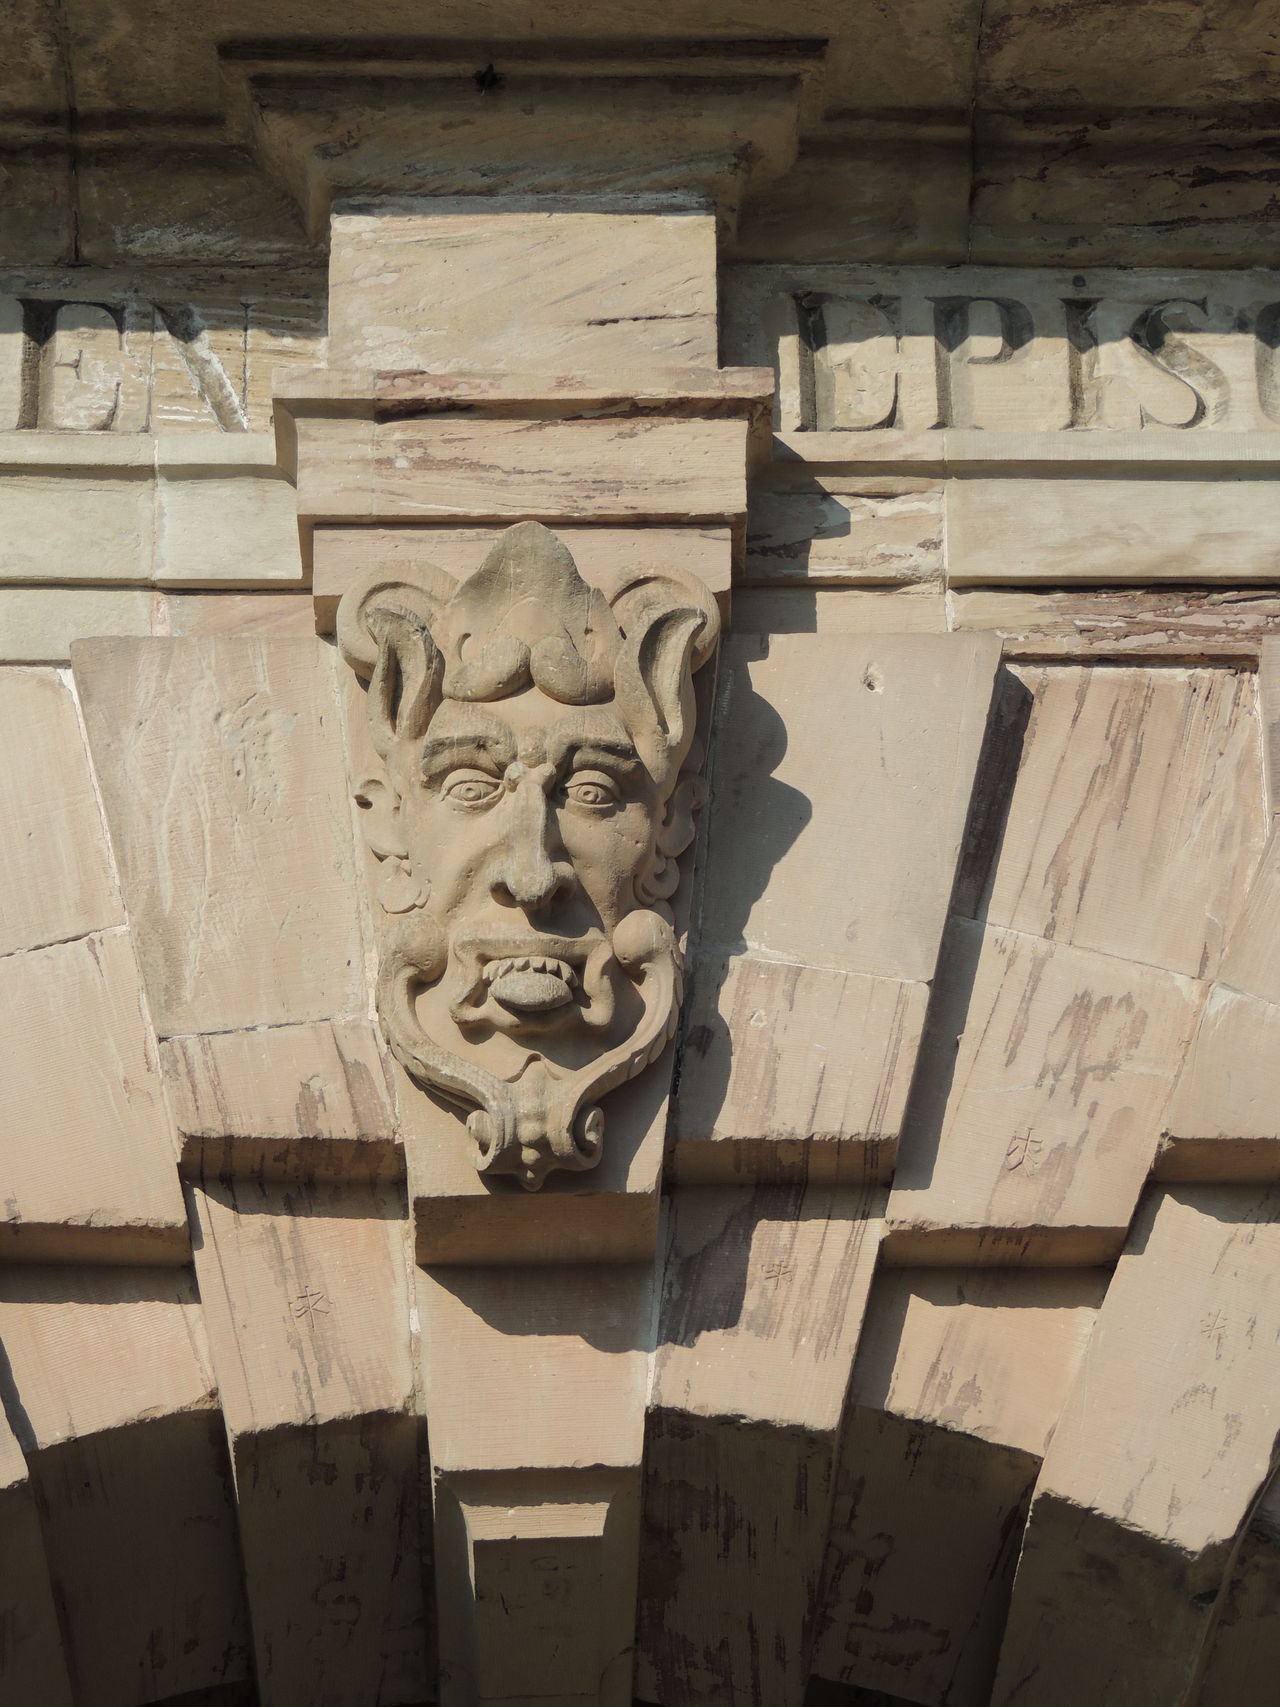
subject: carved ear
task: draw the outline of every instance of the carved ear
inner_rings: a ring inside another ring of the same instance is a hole
[[[692,675],[714,652],[719,634],[719,616],[715,601],[706,585],[689,574],[646,574],[621,588],[610,604],[625,636],[614,674],[615,701],[635,740],[641,759],[657,781],[670,781],[682,765],[693,737],[695,713]]]
[[[422,736],[440,701],[444,662],[428,628],[428,621],[399,601],[386,601],[367,611],[366,623],[379,646],[369,685],[368,718],[374,746],[385,760],[394,744]]]
[[[430,568],[423,572],[423,584],[415,585],[374,572],[367,573],[344,594],[336,614],[339,649],[357,674],[369,680],[368,714],[371,736],[379,755],[385,760],[396,742],[422,736],[442,694],[443,660],[432,634],[443,603],[457,587],[451,576]]]
[[[378,862],[376,893],[384,911],[397,915],[424,905],[429,895],[429,883],[415,874],[401,820],[399,797],[390,781],[382,777],[367,776],[355,788],[355,800],[361,811],[362,826],[366,842]]]
[[[615,701],[634,740],[641,760],[654,779],[664,783],[678,772],[692,738],[695,710],[691,657],[695,640],[705,621],[702,611],[678,607],[656,614],[645,628],[627,636],[615,668]]]

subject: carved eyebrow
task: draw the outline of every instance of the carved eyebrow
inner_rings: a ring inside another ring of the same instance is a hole
[[[423,781],[428,781],[453,767],[461,760],[471,759],[482,763],[488,761],[500,774],[515,756],[510,738],[496,730],[492,733],[472,732],[430,737],[423,744],[419,765],[419,775]]]
[[[570,761],[576,766],[595,764],[603,769],[612,769],[628,776],[644,768],[633,746],[625,739],[611,740],[606,737],[586,737],[578,741],[571,737],[565,742],[560,763]]]

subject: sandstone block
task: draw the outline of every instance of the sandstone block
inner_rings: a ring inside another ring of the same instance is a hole
[[[978,635],[970,645],[920,635],[731,637],[724,650],[713,745],[701,942],[730,952],[750,949],[803,964],[924,983],[933,973],[998,663],[998,642]],[[832,788],[832,741],[839,734],[841,787]]]
[[[542,372],[613,375],[621,368],[639,374],[661,365],[715,366],[717,360],[715,215],[693,205],[648,211],[607,210],[599,205],[497,204],[487,199],[402,202],[385,209],[338,208],[331,221],[330,347],[337,361],[384,369],[525,371],[535,361]],[[519,293],[520,313],[511,314],[512,293]]]
[[[1078,1370],[1105,1286],[1102,1272],[881,1271],[873,1286],[850,1388],[823,1580],[822,1609],[813,1666],[819,1676],[928,1703],[985,1702],[994,1676],[1021,1531],[1038,1465]]]
[[[180,640],[107,640],[76,645],[73,662],[148,1000],[160,1036],[364,1016],[367,1000],[354,885],[355,869],[333,656],[318,640],[209,637]]]
[[[817,492],[764,491],[753,493],[749,502],[743,583],[754,586],[788,585],[829,586],[911,583],[939,579],[942,572],[942,486],[921,481],[882,484],[890,489],[880,492],[870,480],[858,486],[825,481]]]
[[[53,670],[0,670],[0,721],[8,736],[0,763],[0,842],[7,879],[0,890],[0,955],[69,939],[124,923],[124,916],[83,743],[76,706],[67,683]]]
[[[144,1015],[138,976],[128,933],[118,929],[0,959],[0,1006],[10,1019],[0,1038],[0,1148],[5,1197],[4,1243],[10,1258],[87,1257],[102,1261],[183,1262],[190,1245],[153,1038]]]
[[[1245,1523],[1269,1479],[1276,1449],[1275,1345],[1280,1329],[1280,1292],[1276,1280],[1280,1233],[1275,1193],[1261,1187],[1157,1188],[1145,1203],[1107,1293],[1079,1373],[1045,1458],[1028,1522],[993,1699],[999,1707],[1027,1692],[1029,1678],[1046,1706],[1109,1699],[1166,1704],[1186,1697]]]
[[[370,1688],[371,1677],[387,1703],[420,1701],[427,1688],[417,1489],[420,1426],[414,1408],[405,1230],[397,1192],[386,1188],[207,1182],[192,1193],[197,1272],[236,1472],[239,1520],[252,1614],[257,1673],[264,1702],[285,1707],[336,1707]]]
[[[225,1439],[194,1280],[183,1271],[7,1266],[0,1270],[0,1340],[41,1515],[50,1582],[59,1607],[75,1701],[99,1707],[154,1701],[248,1675],[248,1637]]]
[[[684,1188],[675,1197],[648,1421],[645,1542],[642,1556],[637,1693],[664,1704],[704,1700],[801,1702],[805,1694],[840,1415],[879,1245],[881,1194],[810,1186],[807,1190]],[[757,1560],[776,1560],[777,1570],[762,1576]]]
[[[143,635],[151,632],[152,596],[145,588],[41,587],[0,587],[0,663],[62,664],[69,661],[71,642],[84,637],[108,635]]]
[[[1256,873],[1229,937],[1219,970],[1220,981],[1233,990],[1253,996],[1269,1004],[1280,1004],[1280,968],[1277,964],[1277,952],[1280,948],[1280,834],[1273,834],[1257,868]]]
[[[613,521],[725,525],[745,516],[746,420],[685,421],[659,416],[569,420],[444,417],[384,423],[305,416],[298,421],[298,512],[304,524],[465,520]]]
[[[1088,1265],[1118,1253],[1160,1140],[1166,1106],[1198,1019],[1204,988],[1182,976],[1067,945],[955,918],[948,928],[921,1054],[922,1066],[907,1112],[887,1218],[887,1238],[900,1261],[1036,1260]]]
[[[152,581],[159,586],[260,586],[304,581],[293,486],[279,469],[250,466],[217,470],[186,466],[177,458],[186,441],[181,441],[158,465]]]
[[[813,1663],[817,1675],[868,1692],[870,1700],[912,1700],[936,1707],[952,1702],[981,1707],[994,1674],[1018,1555],[1018,1543],[1039,1464],[1025,1452],[858,1407],[851,1411],[841,1438],[841,1471],[833,1505],[820,1632]]]
[[[418,1271],[424,1386],[428,1396],[441,1654],[441,1700],[449,1705],[475,1700],[526,1702],[534,1686],[551,1699],[599,1701],[603,1707],[620,1707],[631,1698],[644,1407],[654,1314],[652,1265],[623,1263],[596,1266],[456,1267]]]
[[[152,576],[154,491],[148,458],[141,466],[105,466],[95,471],[0,471],[0,530],[7,542],[2,577],[10,585],[52,582],[83,581],[146,585]]]
[[[1131,660],[1141,656],[1191,662],[1210,660],[1233,662],[1255,659],[1280,627],[1280,600],[1266,590],[1188,588],[1175,592],[1157,588],[1081,588],[1068,591],[976,588],[958,589],[949,595],[953,628],[991,629],[1002,637],[1006,659],[1082,659],[1101,657]]]
[[[1268,829],[1262,792],[1256,683],[1253,675],[1211,670],[1051,667],[1020,665],[1014,673],[1027,690],[1029,714],[1002,841],[987,888],[964,907],[971,917],[988,917],[991,923],[1200,978],[1212,976],[1261,854]]]
[[[1275,1065],[1280,1044],[1280,1007],[1217,984],[1212,989],[1196,1036],[1165,1117],[1166,1136],[1155,1168],[1159,1178],[1215,1180],[1274,1179],[1280,1177],[1280,1092]]]
[[[702,957],[695,962],[684,1020],[684,1052],[674,1118],[672,1168],[683,1183],[709,1183],[743,1174],[762,1180],[790,1173],[821,1183],[853,1184],[890,1174],[927,1005],[927,986],[747,955]]]
[[[308,636],[316,631],[311,595],[307,592],[226,592],[194,593],[168,592],[153,594],[153,634],[178,637],[229,634],[245,636]]]
[[[23,1454],[2,1411],[0,1411],[0,1526],[6,1538],[0,1560],[0,1686],[15,1700],[38,1700],[49,1707],[71,1707],[72,1697],[50,1583],[40,1522]]]
[[[180,1136],[183,1168],[190,1175],[322,1176],[336,1174],[380,1178],[403,1177],[404,1163],[396,1138],[388,1074],[373,1028],[367,1024],[322,1024],[178,1037],[161,1043],[160,1056],[173,1121]]]
[[[1275,568],[1266,543],[1280,521],[1280,503],[1272,482],[1263,480],[1193,480],[1161,483],[1158,506],[1139,506],[1131,482],[1123,479],[1056,480],[991,478],[950,482],[946,497],[947,578],[957,586],[998,582],[1027,583],[1207,582],[1248,583],[1272,580]]]

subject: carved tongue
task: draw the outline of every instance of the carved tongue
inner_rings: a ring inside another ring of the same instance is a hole
[[[564,979],[554,973],[526,969],[508,971],[493,981],[491,988],[493,996],[506,1007],[527,1010],[550,1010],[571,1001],[571,991]]]

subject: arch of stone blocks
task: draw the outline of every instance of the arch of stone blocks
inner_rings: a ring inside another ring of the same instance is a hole
[[[1280,1379],[1280,844],[1276,838],[1275,333],[1280,317],[1264,136],[1253,106],[1274,50],[1200,28],[1183,56],[1224,109],[1213,114],[1145,36],[1148,86],[1186,120],[1176,140],[1096,72],[1090,117],[1071,51],[1099,9],[962,11],[977,47],[955,117],[869,125],[863,55],[890,98],[947,69],[952,14],[921,0],[902,66],[846,6],[786,40],[536,41],[486,77],[469,42],[367,42],[364,56],[287,28],[249,44],[193,17],[182,42],[204,71],[134,148],[95,109],[83,14],[72,1],[48,63],[81,66],[84,115],[13,169],[31,184],[69,166],[78,205],[66,254],[24,198],[0,319],[0,1202],[0,1700],[15,1707],[342,1707],[509,1703],[1246,1707],[1271,1701],[1280,1646],[1280,1497],[1273,1486]],[[340,597],[368,567],[470,576],[507,524],[546,524],[596,588],[675,561],[717,600],[726,634],[696,705],[708,794],[675,907],[688,980],[675,1043],[612,1098],[606,1162],[531,1194],[475,1176],[455,1116],[416,1085],[386,1047],[374,998],[383,927],[354,795],[368,755],[363,693],[333,639]],[[187,214],[144,225],[120,163]],[[143,82],[182,58],[161,28]]]

